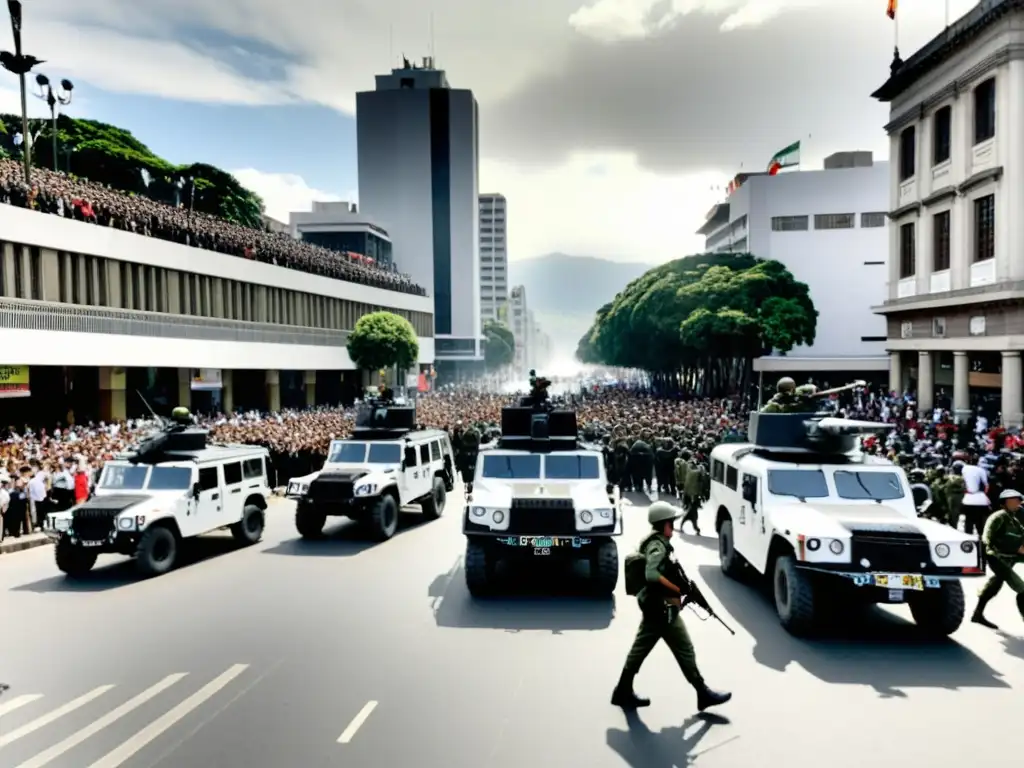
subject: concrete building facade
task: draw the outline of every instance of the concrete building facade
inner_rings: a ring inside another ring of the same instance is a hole
[[[393,268],[393,248],[391,239],[385,228],[364,213],[360,212],[357,205],[349,202],[313,202],[311,211],[290,213],[289,229],[294,237],[337,251],[357,254],[370,259],[378,266],[385,268]]]
[[[481,308],[480,312],[482,324],[499,319],[501,307],[507,303],[509,295],[508,274],[507,211],[507,202],[505,196],[498,194],[481,194],[479,198],[479,208],[480,298]]]

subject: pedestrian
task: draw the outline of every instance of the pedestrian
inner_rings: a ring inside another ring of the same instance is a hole
[[[630,710],[651,705],[649,700],[634,693],[633,682],[643,663],[659,640],[664,640],[672,652],[686,680],[697,691],[697,706],[699,711],[728,702],[732,698],[732,693],[715,691],[708,687],[698,668],[692,643],[680,615],[683,591],[666,576],[673,561],[672,537],[675,521],[681,517],[681,512],[666,501],[658,501],[650,506],[647,516],[653,531],[641,542],[638,552],[644,556],[646,584],[636,595],[642,615],[641,622],[611,700],[611,704]]]
[[[978,604],[972,616],[973,622],[992,629],[999,628],[983,615],[986,607],[1006,583],[1015,593],[1018,610],[1024,619],[1024,580],[1014,570],[1014,566],[1024,562],[1024,515],[1021,508],[1023,494],[1009,488],[1000,494],[1000,500],[1003,504],[1003,508],[991,516],[986,524],[982,538],[988,560],[988,566],[993,575],[988,579],[980,591]]]

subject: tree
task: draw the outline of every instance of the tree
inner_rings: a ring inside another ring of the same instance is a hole
[[[484,355],[486,366],[492,370],[498,369],[512,364],[515,354],[515,338],[511,331],[502,323],[493,320],[486,322],[483,329],[484,337]]]
[[[780,262],[759,259],[750,254],[703,254],[685,257],[654,268],[632,282],[597,313],[593,324],[577,346],[577,357],[584,362],[643,369],[662,379],[671,378],[677,388],[702,394],[714,394],[746,387],[754,358],[775,351],[785,354],[796,346],[814,342],[817,315],[806,284],[798,282]]]
[[[416,365],[419,355],[419,346],[415,331],[410,322],[399,315],[384,310],[364,315],[358,320],[348,339],[347,346],[350,357],[358,368],[376,371],[396,366],[400,370],[408,370]]]

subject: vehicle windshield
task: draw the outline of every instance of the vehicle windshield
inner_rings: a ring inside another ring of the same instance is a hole
[[[500,479],[540,479],[541,458],[539,455],[524,455],[492,454],[483,456],[482,477]]]
[[[803,499],[812,498],[825,498],[829,496],[829,492],[823,471],[819,470],[774,469],[768,471],[768,489],[771,494],[779,496],[789,496]]]
[[[600,478],[600,471],[597,457],[592,455],[550,455],[545,458],[544,471],[546,478],[562,480],[581,479],[595,480]]]
[[[150,490],[187,490],[191,487],[192,470],[187,467],[153,467],[146,487]]]
[[[880,501],[900,499],[904,497],[904,491],[897,472],[844,471],[835,471],[834,479],[838,496],[845,499],[870,499]]]
[[[364,463],[367,446],[366,442],[332,441],[328,458],[328,463],[347,463],[360,464]]]
[[[392,443],[370,443],[367,463],[376,464],[400,464],[402,452],[400,445]]]
[[[145,465],[117,465],[107,464],[103,471],[99,485],[102,489],[129,490],[140,490],[144,487],[150,467]]]

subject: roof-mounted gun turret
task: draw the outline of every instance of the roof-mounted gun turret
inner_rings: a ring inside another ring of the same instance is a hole
[[[416,429],[416,414],[414,405],[396,406],[390,390],[385,390],[380,397],[367,399],[357,411],[355,427],[353,431],[353,439],[393,439],[401,437]]]
[[[159,431],[138,445],[125,456],[126,460],[136,464],[155,464],[175,458],[167,454],[202,451],[207,447],[209,432],[196,426],[193,417],[187,408],[179,406],[174,409],[170,420],[164,421]]]
[[[894,429],[895,425],[878,422],[859,421],[804,413],[755,413],[750,414],[749,437],[755,451],[772,453],[830,455],[845,456],[857,451],[861,436],[883,433]]]
[[[508,406],[502,409],[502,426],[499,447],[503,449],[537,452],[571,451],[578,449],[578,427],[575,411],[556,407],[550,400],[548,389],[551,383],[547,378],[537,376],[535,371],[530,370],[531,394],[521,399],[519,406]]]

